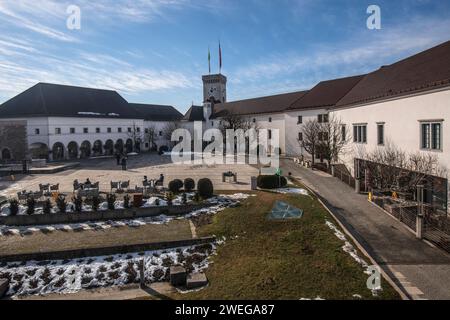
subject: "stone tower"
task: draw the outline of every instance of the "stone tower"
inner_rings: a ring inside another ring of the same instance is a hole
[[[216,74],[212,75],[206,75],[202,77],[203,81],[203,90],[204,102],[211,102],[215,104],[222,103],[226,102],[226,89],[227,79],[224,75],[220,74]]]

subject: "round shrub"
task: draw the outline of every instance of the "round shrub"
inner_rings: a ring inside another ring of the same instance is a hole
[[[193,179],[189,178],[188,178],[184,180],[184,187],[185,191],[190,192],[194,190],[195,188],[195,181]]]
[[[170,181],[168,186],[169,190],[173,193],[179,193],[181,189],[183,186],[183,182],[181,180],[177,179]]]
[[[214,192],[213,184],[211,180],[207,178],[203,178],[198,181],[197,186],[198,192],[201,198],[202,197],[203,199],[207,199],[212,197]]]
[[[273,189],[286,187],[287,183],[287,179],[284,177],[280,177],[276,175],[259,175],[257,179],[257,185],[259,188],[266,189]]]

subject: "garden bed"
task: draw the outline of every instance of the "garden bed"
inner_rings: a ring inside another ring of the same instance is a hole
[[[179,265],[184,267],[190,272],[200,272],[209,267],[209,256],[216,252],[216,243],[207,243],[201,245],[176,248],[168,250],[149,251],[115,255],[69,260],[60,260],[36,262],[37,261],[24,262],[2,263],[0,267],[0,278],[6,278],[10,280],[10,286],[6,296],[43,295],[57,293],[63,294],[74,293],[84,289],[90,289],[102,287],[119,286],[140,282],[139,264],[144,262],[144,280],[147,284],[156,282],[169,281],[170,266]]]

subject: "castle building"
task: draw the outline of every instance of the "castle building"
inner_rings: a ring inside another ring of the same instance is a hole
[[[227,79],[223,74],[203,75],[203,106],[192,105],[184,116],[171,106],[143,105],[129,103],[114,91],[40,83],[6,102],[0,106],[0,131],[17,138],[13,144],[10,139],[0,139],[0,160],[19,160],[26,154],[33,158],[40,157],[56,160],[88,157],[126,151],[144,151],[169,147],[170,143],[163,135],[163,128],[174,121],[187,128],[192,128],[195,121],[202,121],[204,129],[220,127],[221,119],[229,115],[235,115],[254,123],[259,128],[279,131],[279,150],[271,150],[286,156],[310,156],[302,147],[304,125],[312,118],[324,123],[333,117],[342,121],[342,131],[351,135],[348,151],[340,157],[339,162],[347,167],[351,174],[355,174],[354,158],[362,153],[385,147],[388,143],[397,146],[407,153],[420,152],[436,156],[444,167],[450,168],[450,139],[445,139],[450,119],[450,41],[367,74],[323,81],[307,90],[231,102],[227,101]],[[156,132],[157,137],[150,142],[145,136],[150,132]]]

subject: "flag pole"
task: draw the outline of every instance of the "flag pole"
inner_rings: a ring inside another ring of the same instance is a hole
[[[219,74],[221,74],[222,64],[222,52],[220,40],[219,38]]]
[[[210,47],[208,47],[208,62],[209,74],[211,74],[211,60]]]

